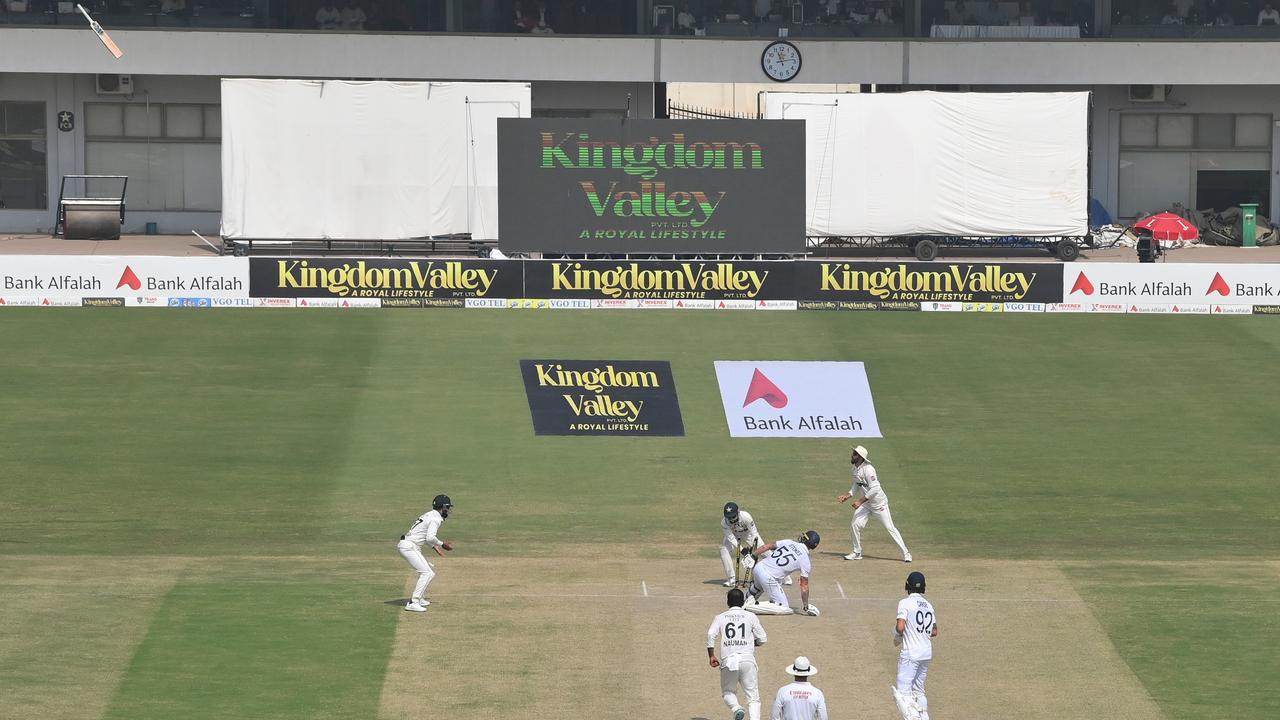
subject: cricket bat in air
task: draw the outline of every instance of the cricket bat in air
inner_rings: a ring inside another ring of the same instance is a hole
[[[83,5],[77,4],[76,6],[80,13],[82,13],[89,23],[91,28],[106,48],[116,59],[120,59],[124,55],[116,44],[98,22],[93,19]]]

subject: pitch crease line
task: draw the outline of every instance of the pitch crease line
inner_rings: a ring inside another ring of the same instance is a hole
[[[837,580],[836,584],[837,588],[842,599],[847,599],[845,592],[841,584]]]
[[[649,595],[647,587],[647,585],[643,579],[642,581],[642,592],[644,597],[648,597]]]

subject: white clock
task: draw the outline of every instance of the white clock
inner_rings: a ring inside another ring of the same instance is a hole
[[[786,82],[796,77],[800,71],[802,62],[799,50],[792,43],[785,41],[774,41],[765,48],[761,58],[761,66],[766,75],[773,80],[781,82]]]

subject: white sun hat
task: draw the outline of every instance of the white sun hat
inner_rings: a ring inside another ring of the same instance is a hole
[[[817,669],[811,665],[809,659],[804,656],[798,656],[792,664],[786,668],[786,672],[791,675],[798,676],[809,676],[817,674]]]

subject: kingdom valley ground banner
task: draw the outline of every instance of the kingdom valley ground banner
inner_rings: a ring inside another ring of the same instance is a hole
[[[635,120],[502,118],[498,120],[498,153],[500,246],[503,251],[597,253],[796,253],[804,251],[805,145],[803,120]]]

